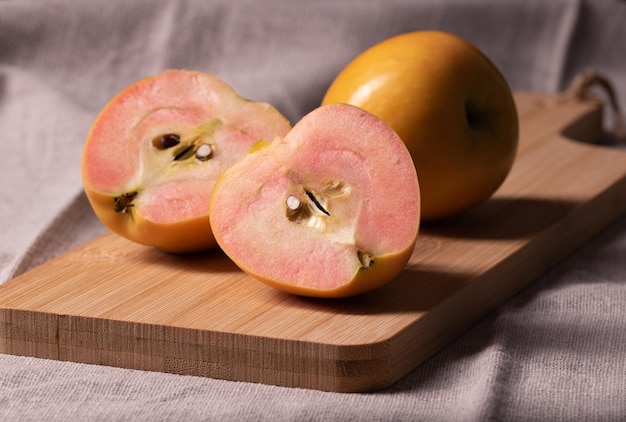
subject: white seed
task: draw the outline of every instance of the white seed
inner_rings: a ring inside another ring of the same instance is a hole
[[[291,195],[286,198],[286,216],[290,222],[301,223],[306,217],[307,213],[304,207],[304,203],[300,197],[293,195]]]
[[[296,211],[302,207],[302,202],[300,198],[296,196],[292,195],[291,195],[287,197],[286,202],[287,209],[292,211]]]
[[[200,160],[201,161],[206,161],[212,157],[213,151],[211,145],[207,144],[200,144],[196,150],[195,155],[196,159]]]

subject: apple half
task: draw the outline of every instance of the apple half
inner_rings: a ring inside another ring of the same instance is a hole
[[[122,91],[107,104],[97,117],[86,139],[82,159],[82,178],[85,192],[98,218],[111,230],[135,242],[178,253],[205,250],[216,246],[208,216],[208,202],[213,185],[220,174],[247,153],[250,148],[261,140],[269,141],[287,134],[291,126],[285,117],[269,104],[251,101],[241,97],[228,85],[215,76],[207,73],[182,70],[168,70],[156,75],[140,80]]]
[[[241,269],[256,279],[288,293],[316,297],[346,297],[370,291],[389,283],[403,270],[412,254],[418,233],[420,216],[419,184],[413,161],[405,145],[392,129],[380,119],[357,107],[343,104],[334,104],[315,109],[299,121],[287,135],[246,156],[220,175],[213,189],[209,204],[209,214],[214,235],[220,247]]]

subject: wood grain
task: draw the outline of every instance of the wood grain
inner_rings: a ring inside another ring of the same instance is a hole
[[[393,283],[375,292],[342,300],[311,299],[287,295],[249,278],[219,251],[189,256],[174,256],[132,243],[108,233],[0,286],[0,352],[53,359],[342,392],[370,391],[391,385],[477,322],[484,314],[519,291],[626,210],[626,152],[583,142],[601,133],[602,105],[597,101],[566,101],[555,95],[519,92],[515,94],[521,120],[521,142],[518,157],[508,180],[488,202],[454,220],[423,226],[409,265]],[[562,133],[578,138],[566,139]]]

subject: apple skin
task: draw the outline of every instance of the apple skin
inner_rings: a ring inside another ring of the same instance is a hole
[[[125,88],[107,103],[97,116],[87,136],[82,154],[81,171],[84,190],[97,217],[110,230],[132,241],[173,253],[199,252],[217,247],[208,219],[208,202],[213,185],[220,173],[246,154],[251,147],[262,140],[269,141],[288,132],[291,126],[287,119],[268,103],[255,102],[241,97],[227,84],[214,75],[197,71],[171,69],[137,81]],[[200,160],[193,153],[177,155],[186,147],[197,148],[202,144],[211,144],[214,150],[209,159]],[[172,134],[179,136],[179,143],[167,148],[157,142],[162,136]],[[115,202],[128,194],[133,195],[126,207]]]
[[[419,184],[411,157],[402,141],[388,125],[364,110],[346,104],[335,104],[317,108],[302,118],[284,138],[279,138],[243,158],[221,174],[214,187],[209,204],[209,215],[214,235],[220,247],[241,269],[254,278],[285,292],[303,296],[333,298],[346,297],[374,290],[392,281],[404,269],[412,254],[417,237],[420,220]],[[287,198],[294,196],[303,200],[305,212],[297,217],[289,213]],[[326,212],[321,211],[309,197],[311,193]],[[363,260],[363,252],[370,253],[373,261]]]
[[[438,31],[419,31],[397,35],[373,46],[358,56],[339,73],[324,96],[321,104],[346,103],[360,107],[382,119],[394,129],[406,144],[413,158],[419,177],[422,196],[422,221],[429,221],[445,219],[470,209],[490,198],[504,181],[511,170],[517,151],[519,126],[517,112],[512,93],[503,75],[485,54],[464,39],[449,33]]]

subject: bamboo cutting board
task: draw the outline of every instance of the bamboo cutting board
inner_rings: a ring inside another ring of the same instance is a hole
[[[454,339],[495,306],[503,302],[626,211],[626,152],[566,139],[562,133],[584,140],[599,134],[603,106],[597,101],[562,100],[559,96],[517,92],[516,96],[521,122],[521,142],[518,157],[508,180],[490,201],[453,221],[424,226],[408,267],[394,282],[378,291],[352,298],[337,300],[308,299],[284,294],[247,277],[219,251],[193,256],[172,256],[125,240],[113,234],[104,235],[0,286],[0,349],[2,353],[192,375],[343,392],[369,391],[389,386]]]

